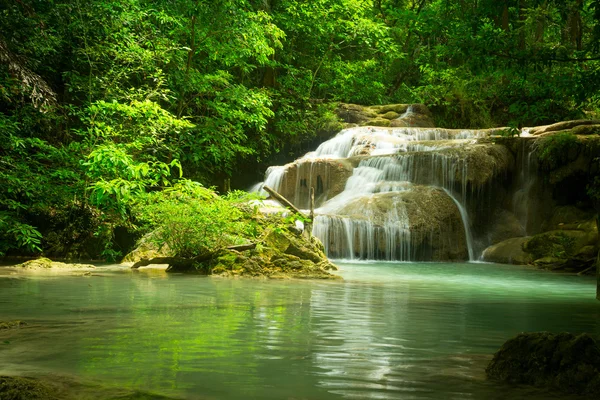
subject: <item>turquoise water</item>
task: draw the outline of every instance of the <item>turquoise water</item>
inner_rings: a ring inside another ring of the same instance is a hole
[[[27,327],[0,333],[0,374],[17,374],[33,376],[66,376],[73,380],[100,385],[93,398],[101,398],[113,388],[140,390],[180,399],[543,399],[567,397],[535,389],[515,387],[485,381],[484,367],[503,342],[520,331],[588,332],[600,336],[600,302],[596,301],[594,278],[555,274],[517,267],[485,264],[338,263],[345,281],[280,281],[245,279],[224,279],[153,272],[134,272],[116,267],[98,268],[92,277],[76,276],[10,274],[10,269],[0,267],[0,320],[24,320]]]

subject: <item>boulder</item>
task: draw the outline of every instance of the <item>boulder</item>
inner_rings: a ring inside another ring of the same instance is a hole
[[[482,255],[483,260],[487,262],[522,265],[528,264],[533,261],[533,257],[523,250],[523,244],[527,242],[530,238],[526,237],[518,237],[505,240],[489,247],[485,249]]]
[[[42,257],[40,258],[21,263],[13,267],[22,270],[32,271],[55,270],[61,270],[65,271],[78,270],[86,270],[95,269],[95,266],[90,264],[66,263],[59,262],[53,261],[47,258]]]
[[[292,163],[286,165],[285,170],[278,192],[300,209],[308,209],[310,205],[309,202],[309,193],[310,187],[315,187],[315,206],[318,207],[326,201],[334,197],[343,191],[347,180],[352,175],[353,167],[349,161],[344,159],[300,159]]]
[[[548,257],[567,260],[576,254],[584,247],[589,245],[594,246],[597,242],[597,231],[588,232],[580,230],[555,230],[542,233],[531,237],[523,246],[524,251],[531,254],[534,259],[546,258]]]
[[[165,245],[159,246],[156,241],[155,238],[157,234],[154,231],[142,237],[138,242],[135,248],[121,260],[121,264],[133,264],[141,260],[162,257],[167,257],[174,256],[173,252]]]
[[[568,333],[555,334],[546,332],[522,333],[504,343],[496,353],[486,369],[487,378],[515,384],[525,384],[554,389],[567,393],[573,393],[590,396],[600,396],[600,348],[594,338],[587,334],[576,335]]]
[[[235,276],[277,278],[318,279],[340,279],[339,276],[333,275],[328,271],[337,270],[336,266],[329,262],[323,251],[323,247],[319,240],[313,237],[309,239],[293,229],[271,229],[264,235],[261,245],[253,249],[243,252],[232,250],[221,250],[210,257],[193,266],[193,271],[214,275],[230,277]],[[170,267],[168,272],[190,272],[190,269],[182,270]]]
[[[464,227],[460,213],[455,203],[449,195],[440,188],[416,185],[410,185],[401,192],[379,193],[354,198],[335,211],[335,215],[318,217],[315,226],[315,233],[324,241],[329,254],[334,258],[351,256],[348,251],[354,252],[353,256],[363,257],[372,256],[397,259],[400,254],[404,260],[433,261],[466,260],[468,256]],[[347,242],[350,237],[353,243]],[[366,235],[373,235],[372,239]]]

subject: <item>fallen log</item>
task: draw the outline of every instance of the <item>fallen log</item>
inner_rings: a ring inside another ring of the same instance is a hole
[[[287,208],[296,214],[298,214],[303,218],[308,220],[308,216],[307,216],[290,202],[284,197],[273,189],[266,185],[262,188],[267,192],[277,201],[285,207]]]

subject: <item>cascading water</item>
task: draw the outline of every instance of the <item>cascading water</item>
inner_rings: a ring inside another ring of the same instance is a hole
[[[342,130],[333,138],[323,143],[314,151],[286,166],[268,168],[265,183],[277,190],[300,207],[308,207],[308,187],[315,187],[323,200],[315,211],[313,234],[323,242],[327,254],[333,258],[356,259],[414,260],[475,259],[469,216],[466,208],[468,181],[476,171],[471,170],[469,148],[477,146],[477,139],[489,135],[484,131],[429,128],[402,128],[356,127]]]

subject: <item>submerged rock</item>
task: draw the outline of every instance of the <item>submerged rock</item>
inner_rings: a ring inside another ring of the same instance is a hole
[[[546,332],[537,333],[522,333],[507,341],[496,353],[486,369],[487,378],[518,384],[525,384],[556,389],[568,393],[600,396],[600,348],[594,338],[587,334],[576,335],[568,333],[555,334]]]
[[[18,268],[24,270],[32,271],[55,270],[62,270],[67,271],[71,270],[92,269],[97,268],[93,265],[89,264],[67,263],[53,261],[44,257],[32,260],[17,265],[13,268]]]
[[[0,321],[0,331],[5,330],[20,328],[26,325],[27,324],[21,321],[6,321],[4,322]]]
[[[56,400],[60,399],[58,391],[53,387],[39,381],[31,378],[0,376],[0,400]]]

